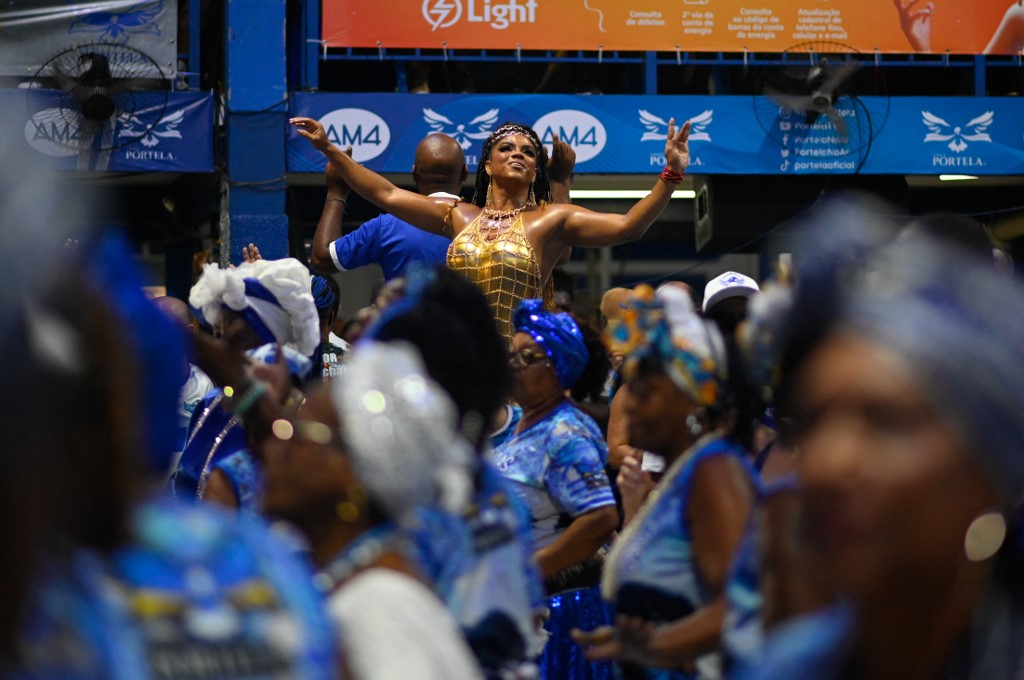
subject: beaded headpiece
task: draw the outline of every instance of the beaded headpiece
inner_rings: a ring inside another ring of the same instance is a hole
[[[538,147],[542,146],[539,137],[535,131],[520,124],[508,122],[501,125],[493,132],[489,140],[489,146],[506,137],[517,134],[523,135],[529,137]]]
[[[535,197],[538,202],[550,202],[551,198],[549,181],[547,175],[547,151],[536,131],[529,127],[518,123],[506,122],[497,127],[484,144],[482,149],[481,160],[477,167],[477,173],[473,203],[481,207],[485,206],[485,198],[490,179],[485,170],[485,160],[489,157],[494,145],[503,138],[517,134],[528,136],[537,149],[537,175],[534,185]]]

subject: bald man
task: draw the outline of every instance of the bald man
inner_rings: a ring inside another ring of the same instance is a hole
[[[380,264],[386,281],[400,277],[411,262],[444,263],[450,239],[421,230],[388,214],[383,214],[366,222],[350,234],[342,236],[342,217],[350,189],[334,168],[328,163],[326,172],[327,194],[324,207],[313,241],[311,260],[315,269],[323,274],[349,270],[373,263]],[[457,198],[468,174],[462,146],[447,134],[435,133],[427,136],[417,146],[413,168],[413,178],[419,193],[433,197],[449,199]]]

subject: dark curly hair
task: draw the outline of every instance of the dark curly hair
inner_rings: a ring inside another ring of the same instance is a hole
[[[501,407],[510,391],[512,376],[508,363],[508,342],[498,331],[489,303],[480,288],[459,274],[444,267],[415,264],[407,273],[411,288],[420,290],[386,310],[369,335],[381,342],[402,340],[412,343],[419,351],[429,374],[452,398],[458,411],[464,432],[479,450],[487,438],[492,417]],[[470,428],[466,418],[475,412],[476,425]]]
[[[537,133],[530,126],[509,122],[505,122],[494,131],[484,144],[477,170],[473,203],[480,207],[484,207],[486,199],[487,188],[491,177],[486,173],[485,165],[491,154],[494,146],[499,140],[512,134],[522,134],[529,137],[538,150],[536,177],[533,186],[537,202],[551,202],[550,182],[547,173],[547,152]]]

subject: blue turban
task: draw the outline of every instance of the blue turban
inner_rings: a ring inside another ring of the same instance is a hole
[[[1019,370],[1024,364],[1024,288],[1018,280],[947,246],[923,237],[908,237],[872,246],[864,244],[863,227],[874,215],[850,213],[842,206],[820,221],[819,240],[828,231],[834,252],[843,252],[843,241],[848,239],[847,253],[859,248],[858,263],[845,256],[846,266],[832,267],[832,273],[824,276],[820,261],[810,266],[814,271],[798,273],[798,292],[791,318],[796,323],[809,312],[824,333],[846,331],[887,348],[901,358],[937,412],[963,435],[970,454],[1009,501],[1024,501],[1024,371]]]
[[[543,309],[543,301],[539,299],[527,299],[522,302],[514,313],[513,322],[516,331],[527,333],[545,352],[552,361],[560,384],[566,389],[570,388],[581,375],[589,359],[589,353],[585,345],[579,326],[569,314],[564,313],[554,314]]]
[[[312,278],[311,290],[316,308],[321,311],[335,308],[336,297],[332,289],[325,278],[315,274]]]

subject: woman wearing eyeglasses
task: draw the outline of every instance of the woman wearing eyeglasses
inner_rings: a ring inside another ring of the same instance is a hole
[[[469,446],[457,436],[455,408],[445,392],[427,377],[418,353],[406,343],[369,343],[355,352],[344,380],[332,382],[329,389],[312,395],[296,420],[275,420],[273,434],[265,447],[265,511],[293,522],[309,539],[312,559],[319,571],[315,582],[327,595],[327,609],[337,629],[348,678],[382,680],[483,678],[482,673],[450,614],[414,565],[409,533],[416,510],[439,499],[455,510],[469,489]]]
[[[608,664],[589,664],[573,651],[567,635],[571,627],[608,620],[596,589],[602,562],[599,553],[619,522],[615,502],[604,467],[607,461],[607,446],[595,422],[580,411],[566,398],[566,392],[583,372],[590,358],[579,327],[569,315],[545,312],[541,300],[525,300],[512,316],[515,329],[510,360],[515,373],[513,396],[522,408],[522,416],[511,438],[495,450],[495,462],[500,472],[509,480],[530,511],[534,553],[549,595],[551,618],[546,626],[551,636],[540,665],[547,678],[581,678],[612,677]]]

